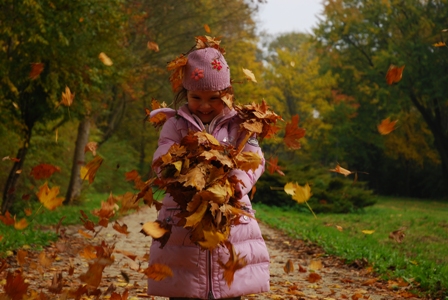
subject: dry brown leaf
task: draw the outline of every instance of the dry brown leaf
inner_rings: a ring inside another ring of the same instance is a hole
[[[166,278],[167,277],[172,277],[173,273],[171,269],[166,265],[160,264],[153,264],[148,267],[148,268],[144,270],[144,274],[150,279],[154,280],[155,281],[160,281]]]

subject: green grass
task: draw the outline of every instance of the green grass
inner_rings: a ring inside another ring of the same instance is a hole
[[[258,218],[267,224],[282,230],[294,238],[308,240],[322,246],[328,254],[333,254],[345,259],[349,263],[358,259],[367,259],[374,269],[382,278],[387,279],[399,277],[419,283],[422,289],[432,294],[437,293],[448,296],[448,203],[410,199],[403,199],[379,197],[376,205],[366,208],[362,212],[349,214],[319,214],[316,220],[311,213],[303,213],[303,209],[274,208],[262,205],[254,205]],[[389,238],[389,233],[405,226],[405,238],[400,244]],[[364,234],[362,230],[374,230],[373,234]],[[343,230],[339,231],[335,226],[341,226]]]
[[[96,221],[98,218],[92,215],[90,211],[101,208],[101,201],[106,201],[109,195],[107,194],[94,194],[85,196],[82,203],[75,205],[61,206],[51,212],[36,202],[31,204],[25,203],[16,217],[18,221],[25,216],[29,224],[24,230],[17,230],[12,226],[7,226],[0,221],[0,236],[4,236],[0,242],[0,257],[6,255],[10,251],[18,249],[26,245],[36,249],[46,245],[50,242],[56,240],[57,236],[54,229],[49,226],[56,225],[64,217],[61,223],[62,226],[66,225],[81,224],[80,216],[80,210],[83,210],[88,216],[90,220]],[[26,208],[30,208],[33,213],[30,217],[26,217],[22,210]]]

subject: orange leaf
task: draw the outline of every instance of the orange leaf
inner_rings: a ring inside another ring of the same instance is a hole
[[[294,115],[291,120],[291,123],[287,123],[286,126],[285,131],[284,142],[288,148],[295,150],[296,149],[300,149],[301,146],[299,142],[299,139],[305,136],[305,129],[298,127],[299,120],[299,116],[298,115]]]
[[[59,187],[55,187],[49,188],[47,182],[45,182],[45,184],[40,187],[38,193],[37,191],[37,196],[39,200],[47,209],[52,210],[56,209],[57,207],[61,206],[64,199],[64,197],[56,197],[59,193]]]
[[[98,146],[97,142],[88,142],[85,147],[84,150],[85,153],[89,151],[92,152],[93,156],[96,156],[96,151],[98,147]]]
[[[391,121],[390,122],[390,118],[386,118],[381,121],[381,124],[378,125],[377,128],[380,134],[382,135],[386,135],[395,130],[396,129],[395,126],[398,121],[399,120]]]
[[[81,179],[85,180],[89,180],[89,184],[93,183],[96,173],[104,160],[101,157],[97,156],[95,158],[84,166],[81,167]]]
[[[28,254],[28,252],[24,250],[19,249],[17,252],[17,263],[21,266],[25,265],[26,261],[26,258]]]
[[[130,233],[127,229],[128,229],[128,226],[126,224],[120,225],[116,220],[113,226],[113,230],[114,229],[120,233],[127,235]]]
[[[160,238],[164,235],[169,232],[169,231],[161,226],[161,222],[159,221],[156,221],[152,222],[148,222],[144,224],[141,231],[140,232],[147,236],[149,235],[155,239],[159,239]]]
[[[42,63],[31,63],[31,70],[29,76],[30,79],[33,80],[37,79],[44,69],[44,66],[46,66]]]
[[[160,281],[166,278],[167,277],[172,277],[173,275],[172,271],[168,266],[161,264],[153,264],[148,267],[148,268],[144,270],[144,274],[149,278],[155,281]]]
[[[348,170],[343,168],[338,164],[334,169],[333,169],[328,170],[330,171],[342,174],[345,176],[347,176],[353,173],[354,172],[352,172]]]
[[[210,28],[208,24],[204,24],[204,29],[207,33],[211,33],[211,32]]]
[[[272,157],[267,161],[268,165],[268,171],[270,174],[274,174],[276,172],[281,175],[284,176],[286,175],[281,171],[281,167],[279,166],[278,165],[278,157]]]
[[[22,230],[26,228],[29,225],[26,219],[24,218],[23,218],[19,221],[15,221],[14,226],[14,228],[18,230]]]
[[[72,94],[68,86],[66,86],[65,91],[66,92],[62,92],[62,98],[60,104],[65,105],[63,106],[68,106],[68,107],[72,105],[75,95],[76,94]]]
[[[319,274],[315,273],[310,273],[307,279],[308,282],[313,283],[314,283],[318,281],[322,278]]]
[[[56,172],[60,172],[60,168],[56,166],[48,164],[44,164],[44,163],[36,166],[31,170],[30,175],[34,177],[36,180],[49,178],[52,174]]]
[[[111,59],[103,52],[102,51],[99,55],[99,59],[101,60],[104,65],[109,66],[113,65],[113,63]]]
[[[10,213],[8,212],[10,211],[5,211],[7,212],[4,215],[0,215],[0,219],[5,225],[9,226],[14,224],[15,222],[13,218],[12,218]]]
[[[93,238],[93,236],[80,229],[79,228],[78,233],[79,233],[86,238],[89,239]]]
[[[237,254],[233,245],[229,242],[225,242],[225,244],[229,251],[230,255],[229,260],[224,264],[223,262],[219,261],[218,262],[220,265],[224,270],[224,278],[228,286],[230,287],[232,283],[234,278],[234,274],[237,270],[241,269],[247,265],[247,261],[246,261],[245,257],[241,257]]]
[[[158,44],[154,42],[148,41],[147,46],[148,49],[153,51],[155,52],[159,52],[159,48]]]
[[[389,68],[386,75],[386,80],[387,84],[391,85],[394,83],[398,83],[402,78],[402,73],[405,67],[405,65],[404,65],[401,67],[396,66],[392,64],[389,67]]]

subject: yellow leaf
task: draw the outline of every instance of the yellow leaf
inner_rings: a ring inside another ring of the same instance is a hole
[[[304,203],[309,200],[312,194],[311,189],[308,183],[306,183],[303,187],[299,185],[296,183],[289,182],[284,186],[284,190],[287,194],[292,195],[293,200],[294,200],[299,203]]]
[[[71,106],[73,102],[75,95],[74,93],[72,94],[68,86],[65,87],[65,92],[62,92],[62,98],[60,104],[66,106]]]
[[[184,219],[186,219],[186,223],[184,227],[192,227],[199,223],[202,219],[208,207],[208,201],[204,200],[206,201],[202,201],[202,202],[194,213],[189,216]]]
[[[101,60],[104,65],[109,66],[113,65],[113,63],[111,59],[103,52],[102,51],[99,55],[99,59]]]
[[[243,152],[239,154],[235,157],[236,164],[238,169],[240,169],[244,171],[255,170],[260,166],[261,162],[261,158],[257,153],[251,152],[247,151],[249,152]]]
[[[28,225],[27,219],[23,218],[19,221],[15,221],[14,226],[14,228],[18,230],[22,230],[26,228]]]
[[[218,231],[214,230],[208,231],[210,230],[204,230],[203,232],[205,241],[198,241],[198,242],[203,249],[213,250],[215,248],[222,242],[223,242],[227,239],[226,235]]]
[[[52,210],[56,209],[57,207],[61,206],[64,199],[64,197],[56,197],[59,193],[59,187],[55,187],[49,188],[47,182],[45,182],[45,184],[40,187],[38,193],[37,191],[37,196],[39,200],[47,209]]]
[[[438,47],[446,47],[446,43],[444,42],[436,42],[438,43],[434,43],[433,46]]]
[[[374,233],[376,231],[374,230],[362,230],[362,234],[363,233],[367,235],[370,235]]]
[[[146,222],[143,226],[141,232],[146,235],[150,235],[153,238],[158,239],[160,238],[168,232],[170,232],[166,229],[161,227],[159,222],[155,221],[156,222]]]
[[[342,174],[345,176],[349,176],[348,175],[352,174],[352,172],[348,170],[343,168],[338,164],[334,169],[330,169],[329,171],[330,171]]]
[[[257,81],[254,74],[253,73],[253,72],[247,69],[244,68],[242,69],[247,78],[248,79],[256,83],[257,83]]]

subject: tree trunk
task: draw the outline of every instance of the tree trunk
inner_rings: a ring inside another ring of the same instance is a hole
[[[6,211],[9,211],[13,204],[16,199],[16,195],[15,191],[17,182],[21,173],[22,167],[24,163],[25,159],[29,146],[31,138],[31,131],[26,133],[25,140],[22,146],[18,151],[16,158],[20,160],[15,162],[10,172],[5,185],[3,193],[2,203],[1,210],[1,214],[5,214]]]
[[[82,181],[80,174],[80,169],[85,163],[85,147],[88,142],[90,131],[90,121],[89,117],[85,117],[80,123],[78,127],[78,132],[72,165],[71,176],[65,199],[63,204],[69,204],[74,200],[78,199],[81,193]]]

